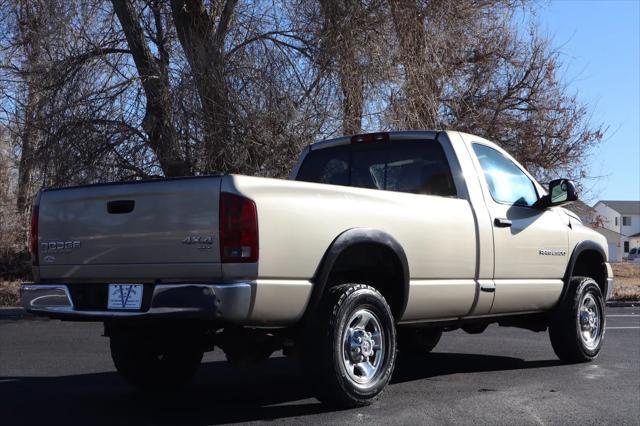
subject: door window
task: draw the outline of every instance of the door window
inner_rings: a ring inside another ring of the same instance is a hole
[[[538,194],[532,181],[515,163],[498,151],[485,145],[477,144],[473,144],[473,148],[482,168],[492,198],[497,202],[512,205],[532,206],[538,199]]]

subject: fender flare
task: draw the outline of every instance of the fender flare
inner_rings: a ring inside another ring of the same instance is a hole
[[[403,271],[403,302],[398,313],[398,319],[403,314],[408,301],[409,289],[409,268],[407,258],[404,250],[398,241],[391,235],[383,231],[371,228],[352,228],[343,232],[336,237],[326,251],[316,271],[312,280],[313,285],[312,292],[305,313],[304,318],[306,319],[314,313],[318,307],[320,303],[326,287],[328,279],[336,261],[343,252],[348,248],[356,244],[367,243],[379,244],[388,248],[395,253]]]
[[[563,278],[564,284],[558,305],[561,305],[565,300],[568,290],[569,283],[577,260],[582,253],[586,251],[594,251],[601,255],[603,262],[605,262],[607,258],[605,253],[601,246],[594,242],[589,240],[585,240],[578,243],[574,248],[569,261]],[[605,281],[604,285],[606,287],[607,283]],[[607,290],[606,288],[605,288],[605,295]]]

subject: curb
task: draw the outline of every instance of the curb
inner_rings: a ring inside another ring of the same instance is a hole
[[[640,301],[609,301],[606,303],[607,307],[640,307]]]
[[[0,307],[0,318],[22,318],[27,316],[31,316],[21,307]]]

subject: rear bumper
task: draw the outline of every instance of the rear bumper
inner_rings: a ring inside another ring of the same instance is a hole
[[[252,299],[252,283],[241,282],[228,284],[158,284],[153,287],[153,292],[148,309],[139,311],[122,311],[77,309],[74,305],[69,286],[65,284],[26,283],[21,286],[21,298],[23,307],[30,313],[59,319],[103,321],[108,319],[129,318],[187,318],[209,320],[217,320],[235,323],[245,323],[249,319]]]

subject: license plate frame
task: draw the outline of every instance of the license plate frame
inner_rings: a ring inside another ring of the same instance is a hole
[[[123,283],[125,284],[109,284],[108,289],[107,310],[125,310],[129,311],[134,310],[140,310],[142,306],[144,288],[143,284]]]

